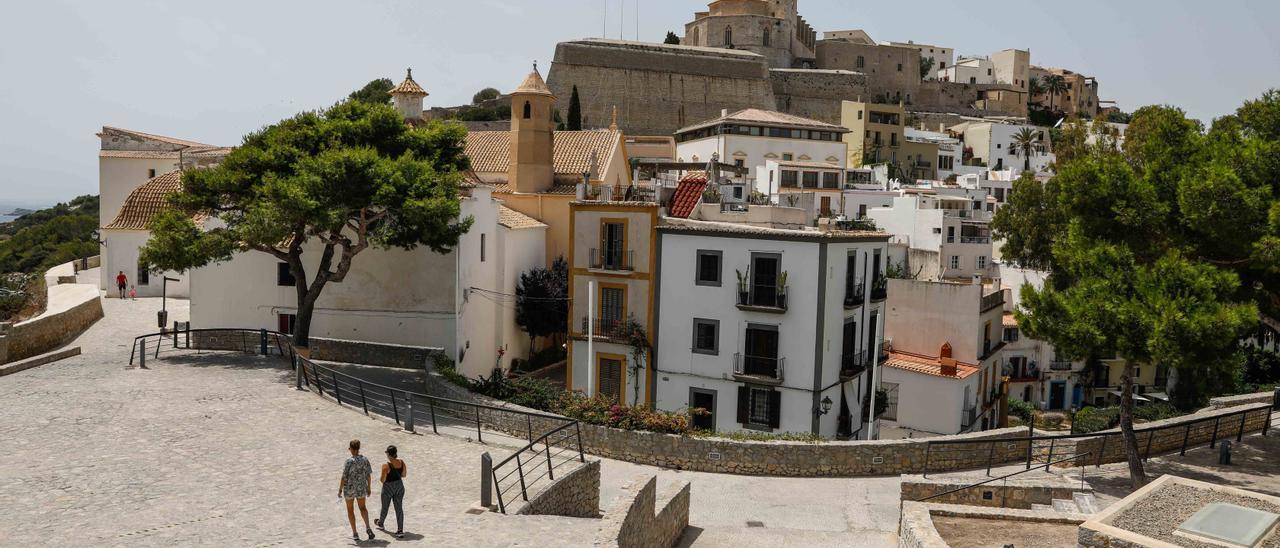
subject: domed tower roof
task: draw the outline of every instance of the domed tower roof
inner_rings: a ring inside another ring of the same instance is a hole
[[[554,97],[554,96],[539,73],[535,61],[533,69],[524,80],[511,94],[533,94]]]
[[[411,67],[407,72],[405,79],[398,85],[389,91],[391,95],[401,94],[417,96],[425,96],[430,95],[412,78]]]

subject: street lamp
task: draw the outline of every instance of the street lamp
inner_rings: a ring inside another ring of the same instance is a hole
[[[820,403],[820,408],[818,411],[818,415],[825,415],[829,413],[833,405],[833,402],[829,396],[825,396]]]
[[[162,310],[157,312],[158,327],[164,330],[167,324],[167,282],[172,281],[177,282],[181,280],[166,276],[162,276]]]

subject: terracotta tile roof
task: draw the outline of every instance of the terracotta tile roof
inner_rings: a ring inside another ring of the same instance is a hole
[[[599,163],[598,168],[603,171],[606,163],[614,154],[620,142],[621,133],[614,130],[554,131],[553,171],[556,175],[580,177],[582,173],[590,169],[593,150]],[[509,166],[511,131],[477,131],[468,133],[465,142],[465,152],[471,160],[471,169],[477,173],[507,173]]]
[[[401,94],[426,96],[429,94],[412,78],[411,69],[407,69],[406,78],[400,83],[388,92],[392,94]]]
[[[978,366],[956,361],[956,376],[943,375],[941,359],[937,357],[929,357],[906,352],[892,351],[884,365],[908,371],[936,376],[963,379],[979,371]]]
[[[120,158],[143,159],[172,159],[177,160],[179,156],[178,152],[164,151],[141,151],[119,150],[102,150],[98,153],[100,158]]]
[[[549,194],[572,195],[576,194],[576,184],[555,184],[549,189],[541,194]],[[489,184],[493,189],[493,194],[511,194],[513,190],[508,183]]]
[[[181,189],[181,171],[175,170],[155,177],[132,191],[126,199],[115,219],[103,228],[114,230],[146,230],[146,226],[156,214],[168,207],[167,197]]]
[[[546,228],[547,225],[529,216],[499,204],[499,224],[510,229]]]
[[[147,133],[110,126],[103,126],[103,130],[112,130],[135,135],[142,138],[187,147],[213,147],[214,145],[186,140],[165,136]]]
[[[847,133],[849,130],[841,126],[780,112],[752,108],[748,108],[713,119],[705,121],[680,129],[676,133],[684,132],[724,123],[740,123],[790,127],[795,128],[812,129],[842,133]]]
[[[534,70],[528,74],[524,81],[511,93],[535,94],[555,97],[554,96],[537,70],[535,65]]]
[[[668,216],[682,218],[688,218],[696,206],[700,201],[707,184],[707,177],[690,175],[680,181],[671,200],[668,210]]]
[[[1002,325],[1005,327],[1010,327],[1014,328],[1019,327],[1015,315],[1011,312],[1005,312],[1002,317]]]

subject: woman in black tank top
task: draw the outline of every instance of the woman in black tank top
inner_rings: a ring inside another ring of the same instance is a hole
[[[403,535],[403,499],[405,491],[402,479],[407,475],[406,463],[397,457],[397,448],[392,444],[386,449],[387,463],[383,464],[381,472],[381,481],[382,485],[381,496],[382,505],[379,518],[374,523],[379,527],[386,531],[384,523],[390,506],[394,504],[397,521],[397,528],[394,534],[397,539]]]

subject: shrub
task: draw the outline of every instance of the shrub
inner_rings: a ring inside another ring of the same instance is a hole
[[[1027,424],[1031,422],[1034,412],[1034,407],[1028,402],[1018,399],[1009,399],[1009,413],[1010,417],[1016,417],[1020,420],[1022,424]]]
[[[433,352],[431,357],[433,369],[455,385],[471,390],[471,381],[461,374],[456,371],[454,362],[442,351]]]
[[[777,433],[748,431],[728,432],[711,432],[703,430],[696,430],[690,433],[695,436],[721,438],[739,441],[791,441],[809,443],[817,443],[827,441],[822,437],[809,432],[785,432]]]

